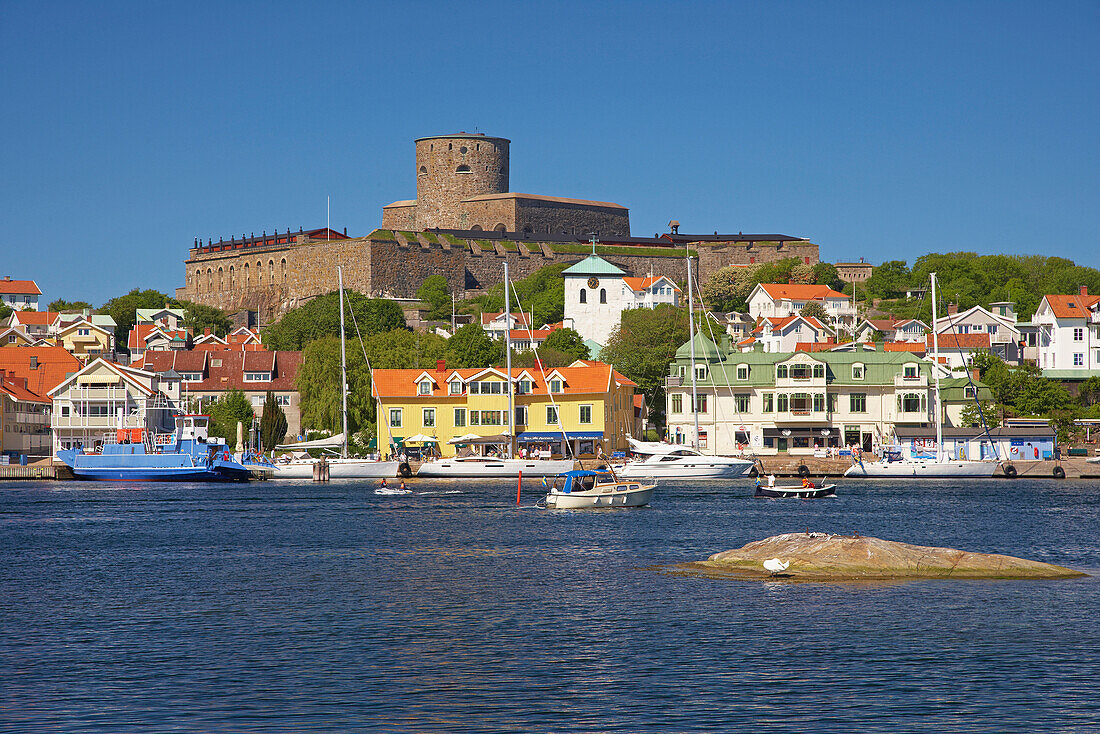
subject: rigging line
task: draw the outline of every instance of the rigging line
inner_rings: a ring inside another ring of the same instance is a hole
[[[964,353],[959,342],[957,328],[955,321],[949,312],[946,317],[955,335],[956,349],[964,366],[969,386],[974,387],[974,401],[978,411],[984,433],[990,444],[996,457],[996,461],[1002,461],[996,444],[991,437],[989,430],[980,401],[978,397],[978,389],[974,382]],[[937,328],[933,322],[933,331]],[[937,420],[941,420],[941,416],[937,416]],[[933,366],[938,369],[938,364]]]
[[[532,330],[533,314],[528,318],[527,331],[534,356],[549,397],[558,419],[558,425],[561,430],[566,451],[565,455],[567,459],[572,453],[567,433],[564,427],[560,410],[554,398],[547,381],[541,358],[534,346],[534,339]],[[522,318],[523,309],[513,281],[506,286],[511,288],[511,292],[515,295],[517,307]],[[510,314],[505,315],[506,328],[510,328]],[[513,376],[509,375],[507,379],[511,380]],[[576,460],[575,453],[572,458]]]

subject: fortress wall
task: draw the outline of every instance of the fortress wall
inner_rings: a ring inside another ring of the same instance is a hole
[[[462,298],[465,288],[465,264],[469,256],[461,245],[450,245],[448,249],[438,244],[432,244],[426,247],[416,242],[402,245],[392,241],[371,240],[366,257],[369,261],[370,285],[363,292],[373,296],[383,295],[401,298],[413,298],[425,279],[434,274],[444,275],[451,290],[457,289],[457,296]]]
[[[809,242],[787,242],[782,244],[772,243],[740,243],[724,245],[700,245],[691,247],[699,252],[699,277],[702,284],[717,270],[728,265],[735,264],[743,265],[767,263],[789,258],[796,257],[805,262],[807,257],[810,265],[819,263],[819,246]]]
[[[630,236],[628,209],[547,201],[532,199],[519,199],[517,205],[515,218],[516,225],[513,231],[529,231],[535,235],[542,233],[575,234],[583,237],[593,232],[601,236]]]
[[[415,229],[417,205],[406,205],[408,206],[393,207],[391,206],[383,207],[382,223],[381,227],[384,229],[410,231]]]

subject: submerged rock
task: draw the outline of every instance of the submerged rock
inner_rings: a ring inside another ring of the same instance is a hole
[[[751,577],[822,581],[875,580],[916,578],[935,579],[1044,579],[1081,577],[1087,574],[1060,566],[1003,555],[971,552],[948,548],[921,546],[869,537],[835,535],[824,533],[790,533],[752,542],[738,549],[716,553],[706,561],[690,564],[693,569]],[[772,574],[764,569],[763,562],[771,558],[790,563],[782,574]]]

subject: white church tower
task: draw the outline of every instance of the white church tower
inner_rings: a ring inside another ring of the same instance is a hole
[[[624,280],[625,272],[597,255],[593,254],[563,271],[565,304],[564,313],[567,324],[571,319],[573,327],[583,338],[597,343],[602,346],[606,345],[611,334],[620,324],[622,311],[633,306],[633,292],[630,291],[631,303],[625,303],[627,289]]]

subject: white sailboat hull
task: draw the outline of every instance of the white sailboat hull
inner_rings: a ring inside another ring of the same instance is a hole
[[[991,478],[999,465],[992,461],[966,461],[962,460],[928,461],[901,460],[889,462],[864,462],[853,464],[843,475],[850,478],[926,478],[930,479],[949,478]]]
[[[330,479],[375,478],[388,478],[398,476],[399,461],[378,461],[350,458],[327,458]],[[271,475],[271,479],[313,479],[314,466],[320,461],[315,459],[295,460],[285,464],[276,464],[275,470]]]
[[[663,461],[647,460],[630,462],[616,469],[616,474],[623,478],[643,478],[647,477],[662,478],[725,479],[742,476],[754,465],[751,461],[726,457],[708,457],[703,456]]]
[[[518,477],[521,472],[525,476],[533,477],[554,476],[572,470],[574,464],[573,460],[501,459],[476,457],[472,458],[458,458],[440,459],[424,463],[417,472],[418,477],[464,477],[468,478],[489,477]]]

